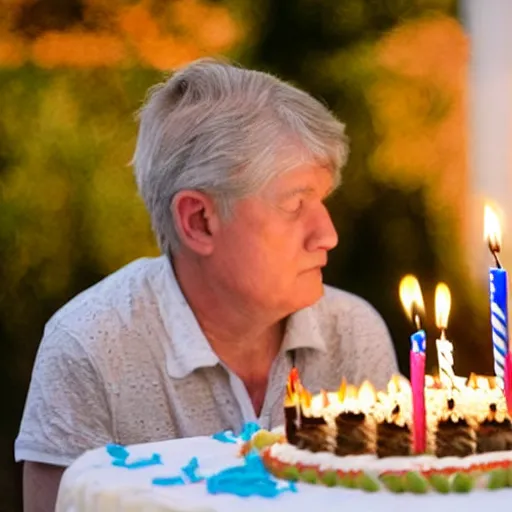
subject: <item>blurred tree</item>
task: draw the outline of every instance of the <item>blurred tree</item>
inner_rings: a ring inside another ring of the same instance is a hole
[[[85,6],[83,0],[36,0],[34,1],[26,1],[18,3],[16,13],[13,17],[13,30],[21,36],[30,39],[34,39],[41,35],[44,31],[62,31],[84,23]]]
[[[229,10],[221,4],[204,0],[175,0],[168,2],[161,0],[121,0],[110,2],[102,0],[20,0],[16,2],[2,0],[9,3],[5,18],[0,24],[0,63],[17,65],[27,60],[48,68],[64,66],[77,67],[90,67],[139,64],[164,70],[178,66],[201,56],[228,51],[241,39],[244,29],[243,20],[239,18],[235,21]]]

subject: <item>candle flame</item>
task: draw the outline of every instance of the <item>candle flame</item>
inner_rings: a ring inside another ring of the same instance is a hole
[[[347,390],[347,382],[345,378],[346,377],[343,377],[338,392],[338,399],[341,404],[344,400],[346,396]]]
[[[297,392],[300,386],[300,379],[298,371],[296,367],[293,367],[290,372],[289,377],[289,383],[292,390],[293,391]]]
[[[436,326],[444,332],[448,325],[448,321],[451,305],[451,295],[450,291],[448,287],[445,283],[439,283],[436,288],[435,297]]]
[[[290,372],[288,376],[286,387],[285,400],[285,407],[288,406],[296,405],[301,403],[301,397],[304,392],[304,389],[301,383],[299,374],[297,369],[293,367]]]
[[[401,389],[400,376],[395,374],[394,374],[391,378],[387,385],[387,393],[390,395],[394,395],[398,393]]]
[[[358,390],[357,386],[350,384],[349,383],[346,387],[345,398],[346,401],[348,399],[353,400],[358,398]]]
[[[467,386],[473,389],[476,389],[477,387],[477,375],[473,372],[472,372],[469,377],[466,384]]]
[[[286,401],[293,403],[298,396],[301,386],[298,371],[294,366],[290,372],[288,376],[286,387]]]
[[[414,323],[419,330],[420,327],[420,315],[424,313],[424,303],[420,285],[416,277],[412,275],[407,275],[402,278],[399,287],[399,294],[402,305],[410,321]]]
[[[378,391],[377,394],[377,401],[381,403],[381,404],[385,404],[389,402],[389,395],[391,394],[389,391],[389,387],[387,391],[388,392]]]
[[[357,396],[359,403],[363,406],[368,407],[374,404],[376,400],[376,392],[374,386],[367,380],[365,380],[360,387],[358,391]]]
[[[476,383],[476,387],[479,389],[485,390],[489,390],[490,388],[489,381],[486,377],[482,376],[477,376]]]
[[[389,381],[387,387],[387,391],[389,395],[393,395],[398,393],[398,388],[396,383],[393,379]]]
[[[469,377],[467,381],[466,386],[473,389],[478,389],[488,391],[497,387],[496,379],[492,376],[478,375],[472,372]]]
[[[400,375],[398,377],[400,384],[399,388],[401,393],[410,394],[411,394],[412,390],[410,381],[406,378]]]
[[[311,408],[312,400],[312,395],[310,391],[305,388],[301,386],[301,388],[299,392],[299,402],[302,408],[307,410]]]
[[[500,220],[496,209],[487,204],[484,206],[484,237],[487,242],[492,253],[499,253],[501,249],[502,239],[502,233]]]

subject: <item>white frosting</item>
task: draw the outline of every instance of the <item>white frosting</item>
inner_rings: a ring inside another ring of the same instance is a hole
[[[449,457],[439,458],[427,455],[404,457],[393,457],[379,458],[374,455],[347,456],[340,457],[328,452],[312,452],[300,449],[287,443],[279,443],[270,446],[270,454],[272,458],[288,464],[295,464],[300,463],[305,465],[318,466],[321,470],[352,471],[364,471],[371,474],[380,474],[391,471],[397,472],[421,470],[425,471],[430,469],[441,470],[448,468],[467,469],[475,465],[506,461],[512,461],[512,451],[477,454],[461,458],[457,457]]]

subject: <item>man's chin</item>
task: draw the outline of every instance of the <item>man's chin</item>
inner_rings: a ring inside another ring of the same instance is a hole
[[[324,294],[324,286],[321,282],[315,289],[309,289],[308,291],[301,294],[298,294],[293,297],[296,310],[304,309],[304,308],[312,306],[320,300]]]

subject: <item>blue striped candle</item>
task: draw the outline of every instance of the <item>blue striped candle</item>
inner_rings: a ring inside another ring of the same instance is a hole
[[[505,363],[509,350],[508,327],[507,277],[507,272],[502,268],[490,268],[489,276],[490,309],[491,315],[492,337],[494,361],[494,370],[498,386],[502,389],[504,388],[505,368]]]

